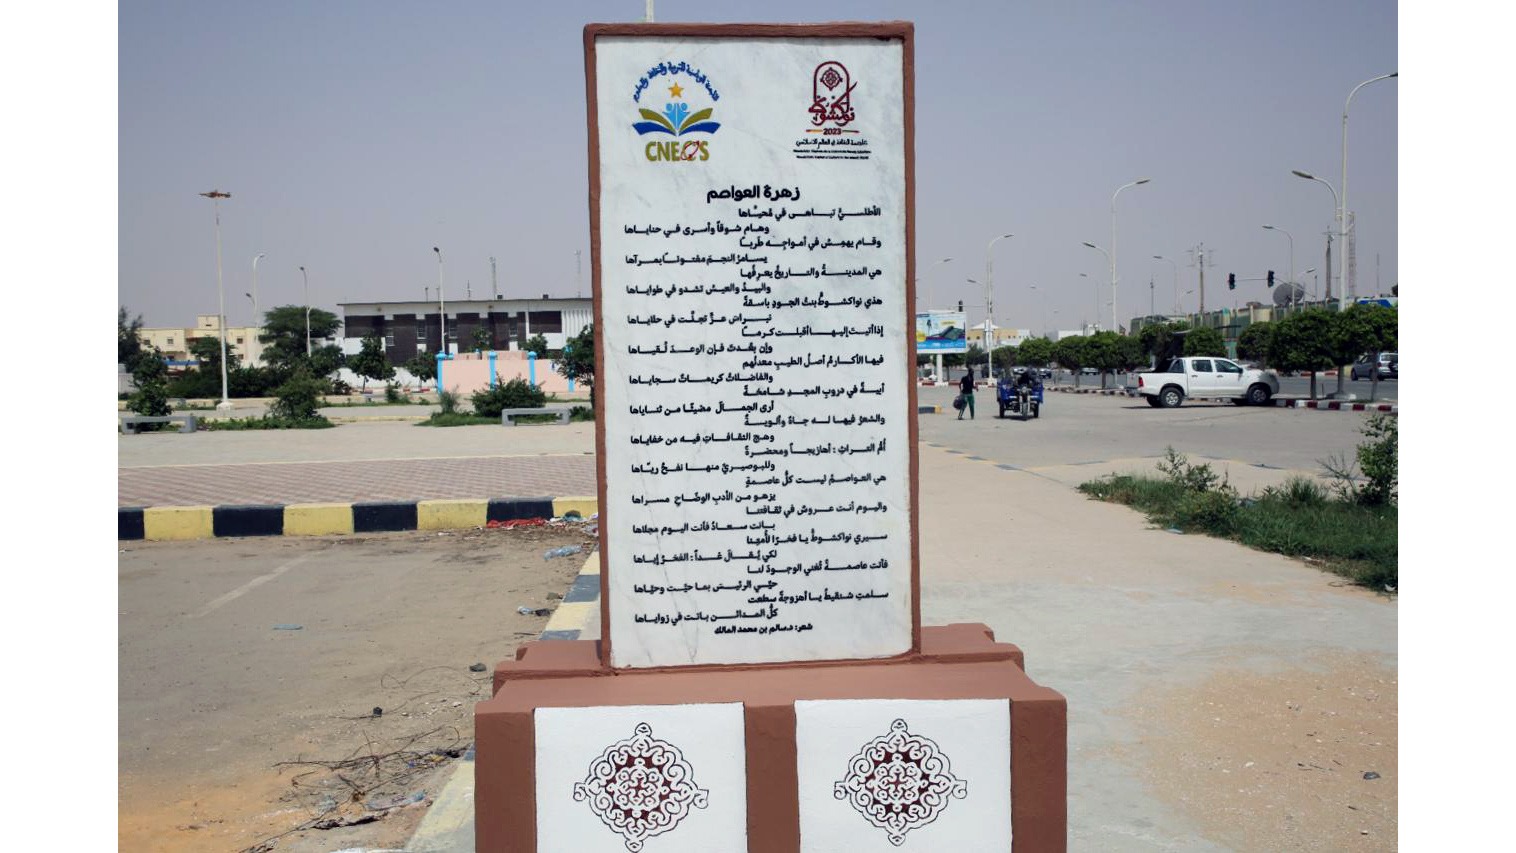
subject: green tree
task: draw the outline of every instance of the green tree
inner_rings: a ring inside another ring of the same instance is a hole
[[[1043,367],[1053,361],[1054,343],[1045,337],[1037,337],[1025,341],[1016,349],[1015,358],[1016,365]]]
[[[589,385],[591,406],[593,408],[595,397],[594,375],[595,371],[595,354],[594,327],[591,323],[566,343],[562,355],[557,362],[557,372],[573,382]]]
[[[194,339],[189,346],[189,354],[199,361],[198,371],[214,374],[219,382],[221,359],[221,339],[216,336],[205,336]],[[228,342],[226,346],[228,372],[235,371],[241,366],[241,360],[234,345]]]
[[[1213,328],[1204,327],[1190,330],[1185,337],[1183,355],[1188,356],[1200,356],[1227,357],[1227,351],[1224,339],[1220,332]]]
[[[1075,335],[1063,338],[1053,344],[1052,353],[1053,359],[1061,368],[1073,371],[1076,387],[1080,384],[1080,370],[1087,365],[1086,353],[1088,340],[1086,336]]]
[[[1311,371],[1312,375],[1310,394],[1313,400],[1317,395],[1317,374],[1333,365],[1333,355],[1327,343],[1335,324],[1332,313],[1324,309],[1308,309],[1294,313],[1275,323],[1270,342],[1270,359],[1275,369],[1283,371]]]
[[[436,360],[434,354],[424,353],[418,353],[409,359],[403,365],[408,372],[420,382],[428,382],[436,377]]]
[[[548,345],[545,337],[541,334],[536,334],[527,339],[524,347],[526,351],[534,353],[540,358],[548,357]]]
[[[1273,324],[1266,322],[1252,323],[1245,328],[1239,336],[1237,344],[1237,352],[1238,358],[1247,361],[1255,361],[1268,366],[1270,362],[1270,348],[1274,329]]]
[[[997,372],[1009,372],[1011,368],[1017,364],[1017,347],[1011,346],[995,347],[992,356],[993,364]]]
[[[335,344],[327,344],[314,349],[308,361],[304,362],[314,377],[325,379],[345,364],[346,359],[339,346]]]
[[[1160,368],[1164,365],[1160,363],[1169,351],[1176,333],[1189,330],[1189,323],[1182,321],[1145,324],[1139,332],[1137,340],[1143,352],[1152,356],[1154,366]]]
[[[1338,392],[1344,391],[1344,380],[1352,362],[1362,355],[1398,349],[1398,309],[1370,304],[1355,304],[1343,312],[1333,315],[1332,332],[1329,337],[1333,364],[1339,366],[1338,381]],[[1377,365],[1373,375],[1371,397],[1377,396]]]
[[[481,326],[474,329],[471,335],[471,348],[475,351],[484,351],[493,349],[493,336],[487,326]]]
[[[275,390],[276,401],[270,407],[273,417],[294,421],[303,421],[318,417],[318,407],[326,386],[324,382],[311,374],[305,365],[296,367],[290,378]]]
[[[128,400],[128,409],[139,415],[156,417],[169,415],[172,411],[166,390],[167,368],[162,355],[157,348],[140,352],[133,366],[133,378],[137,389]]]
[[[1116,365],[1115,369],[1125,373],[1130,373],[1146,366],[1148,359],[1140,341],[1135,337],[1128,335],[1118,335],[1111,343],[1113,351],[1113,360]]]
[[[134,370],[136,360],[144,353],[140,332],[143,324],[141,314],[129,319],[128,309],[124,306],[118,306],[118,361],[128,373]]]
[[[362,341],[360,353],[352,358],[348,366],[363,379],[362,388],[365,392],[368,380],[388,380],[394,377],[395,369],[389,362],[384,352],[383,342],[378,335],[374,334],[365,337]]]
[[[340,348],[336,348],[338,357],[335,363],[328,357],[324,363],[315,363],[314,355],[307,357],[306,320],[306,306],[284,304],[265,312],[265,320],[258,340],[265,345],[263,356],[266,364],[283,374],[291,373],[299,366],[305,365],[314,376],[325,376],[340,365]],[[313,350],[319,347],[318,342],[334,335],[342,324],[335,314],[321,309],[310,308],[310,339]],[[320,370],[327,362],[331,364],[330,369]]]

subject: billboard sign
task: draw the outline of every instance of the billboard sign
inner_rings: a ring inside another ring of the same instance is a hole
[[[916,346],[918,352],[947,353],[966,353],[968,349],[966,335],[966,317],[964,312],[934,312],[916,313]]]

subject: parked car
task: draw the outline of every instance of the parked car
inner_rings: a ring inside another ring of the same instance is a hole
[[[1279,391],[1278,377],[1271,371],[1250,370],[1228,359],[1212,357],[1184,357],[1173,359],[1164,372],[1145,372],[1137,374],[1137,391],[1153,407],[1178,407],[1186,398],[1226,398],[1237,404],[1266,405]]]
[[[1377,353],[1377,359],[1373,359],[1373,355],[1365,355],[1359,358],[1351,367],[1350,375],[1353,382],[1362,379],[1372,379],[1374,375],[1372,371],[1377,363],[1378,377],[1381,380],[1398,378],[1398,353],[1393,352]]]

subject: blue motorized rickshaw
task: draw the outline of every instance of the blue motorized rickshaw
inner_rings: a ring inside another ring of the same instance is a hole
[[[999,405],[999,416],[1003,418],[1008,411],[1022,420],[1039,417],[1040,409],[1043,402],[1043,384],[1035,369],[1029,369],[1023,374],[1002,375],[997,383],[997,401]],[[1030,383],[1023,385],[1019,382],[1020,375],[1028,375],[1031,379]]]

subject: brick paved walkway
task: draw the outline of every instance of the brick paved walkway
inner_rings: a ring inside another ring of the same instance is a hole
[[[118,468],[118,506],[169,506],[247,504],[277,504],[387,500],[476,499],[523,497],[590,496],[596,495],[595,457],[581,454],[528,457],[441,458],[352,462],[306,462]]]

